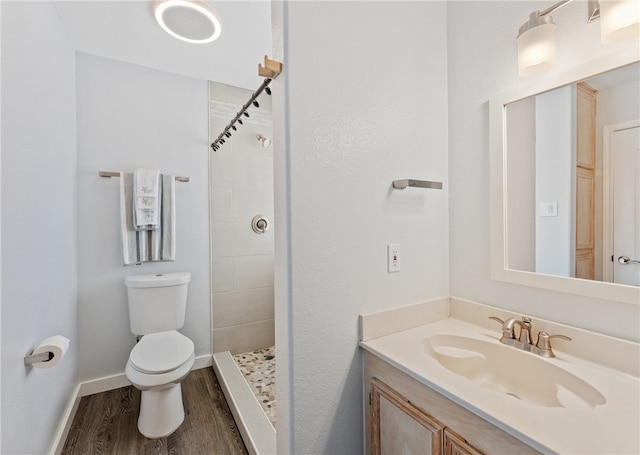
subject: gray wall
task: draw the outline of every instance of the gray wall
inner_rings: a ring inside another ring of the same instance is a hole
[[[76,270],[76,220],[75,53],[60,23],[53,5],[48,2],[4,2],[0,4],[2,12],[2,270],[2,336],[1,343],[2,399],[1,452],[32,454],[47,452],[75,386],[80,340],[77,335]],[[54,369],[38,369],[23,365],[23,357],[44,339],[59,333],[71,340],[70,351]]]
[[[80,53],[77,57],[78,141],[78,321],[80,344],[80,381],[122,373],[135,340],[129,329],[128,310],[124,279],[127,275],[187,271],[191,273],[186,321],[182,332],[194,341],[197,355],[210,354],[209,250],[207,165],[208,161],[207,82]],[[166,173],[190,177],[190,183],[176,182],[177,231],[177,249],[175,262],[147,263],[141,266],[123,266],[119,226],[119,180],[98,177],[98,171],[129,171],[139,167],[157,168]]]

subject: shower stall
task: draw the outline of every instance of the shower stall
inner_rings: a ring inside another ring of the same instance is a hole
[[[263,92],[224,138],[224,142],[218,142],[215,149],[210,149],[209,169],[211,260],[211,340],[214,357],[214,368],[249,453],[275,453],[275,357],[273,265],[274,241],[272,222],[274,213],[273,190],[273,153],[270,140],[272,132],[271,97]],[[252,92],[241,88],[210,82],[209,93],[209,130],[210,142],[214,141],[240,111]]]

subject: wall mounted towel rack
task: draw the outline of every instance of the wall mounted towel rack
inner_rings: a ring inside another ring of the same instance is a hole
[[[102,177],[108,178],[115,177],[120,177],[120,172],[108,171],[99,171],[99,176]],[[191,178],[187,177],[179,176],[175,176],[175,180],[181,182],[189,182]]]
[[[442,189],[443,185],[442,182],[426,181],[422,180],[406,179],[401,179],[399,180],[395,180],[392,182],[393,188],[398,189],[405,189],[408,187],[428,188],[433,189]]]
[[[270,59],[265,55],[264,59],[265,65],[258,64],[258,76],[265,77],[264,81],[256,91],[252,95],[248,101],[244,104],[240,110],[219,135],[211,144],[212,151],[217,151],[225,142],[225,138],[230,138],[235,130],[237,130],[236,123],[243,124],[242,116],[249,117],[247,110],[251,105],[258,107],[257,97],[264,91],[270,96],[271,92],[268,86],[272,80],[276,78],[282,71],[282,63]]]

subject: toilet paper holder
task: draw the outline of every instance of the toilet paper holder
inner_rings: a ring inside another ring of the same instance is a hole
[[[24,358],[24,364],[27,365],[32,364],[38,362],[46,362],[52,360],[54,356],[53,352],[49,351],[39,353],[26,355]]]

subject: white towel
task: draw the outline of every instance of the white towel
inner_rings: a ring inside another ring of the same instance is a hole
[[[175,239],[176,228],[175,209],[175,177],[170,175],[159,175],[160,184],[156,193],[159,200],[159,228],[152,230],[139,230],[135,224],[136,212],[134,196],[134,174],[120,172],[121,226],[124,265],[137,264],[150,261],[175,261],[176,244]]]
[[[141,230],[158,229],[159,225],[159,218],[161,191],[160,184],[160,174],[159,170],[151,169],[135,169],[133,179],[135,214],[135,222],[136,230]]]

